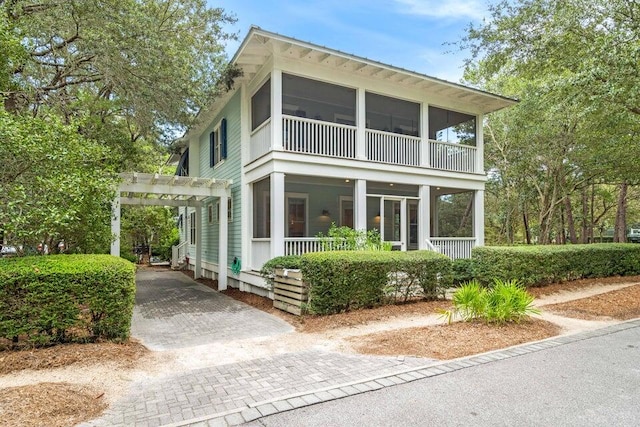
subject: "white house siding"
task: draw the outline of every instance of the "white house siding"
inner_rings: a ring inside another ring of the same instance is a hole
[[[200,177],[233,180],[231,187],[231,196],[233,200],[233,219],[228,225],[228,256],[227,267],[230,267],[235,256],[241,259],[241,204],[242,200],[241,193],[241,125],[240,90],[236,92],[199,138],[200,158]],[[218,264],[218,244],[219,226],[215,219],[215,207],[218,200],[213,198],[206,201],[202,209],[203,229],[201,234],[203,242],[203,261],[207,263]],[[227,158],[221,163],[211,168],[209,161],[209,135],[224,117],[227,121]],[[213,203],[214,215],[214,223],[208,223],[208,203]],[[220,207],[221,215],[226,213],[226,207]]]

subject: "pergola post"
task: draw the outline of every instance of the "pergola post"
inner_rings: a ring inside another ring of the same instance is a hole
[[[227,289],[227,275],[228,239],[228,196],[225,194],[220,197],[219,229],[218,270],[218,290],[221,291]]]
[[[110,250],[111,255],[119,257],[120,255],[120,239],[121,217],[121,208],[120,193],[118,192],[112,203],[111,234],[112,232],[111,252]]]
[[[201,270],[202,250],[203,233],[202,226],[202,209],[199,207],[195,207],[196,233],[196,252],[195,257],[194,276],[194,280],[201,277],[202,268]]]

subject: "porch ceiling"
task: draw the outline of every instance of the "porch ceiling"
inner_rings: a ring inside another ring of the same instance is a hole
[[[367,77],[398,84],[436,96],[447,97],[473,105],[483,113],[489,113],[516,104],[516,100],[472,88],[365,58],[345,53],[322,46],[312,44],[263,30],[253,26],[232,61],[244,70],[243,80],[249,81],[253,79],[261,67],[268,61],[271,56],[280,56],[349,72]]]
[[[141,173],[120,173],[121,182],[118,189],[121,204],[128,205],[167,206],[188,206],[195,207],[202,206],[202,201],[207,198],[212,197],[228,196],[230,192],[229,188],[232,183],[232,180],[222,180],[194,177]]]

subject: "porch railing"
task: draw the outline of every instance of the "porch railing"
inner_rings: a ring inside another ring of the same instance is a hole
[[[267,238],[252,238],[251,253],[251,268],[257,271],[261,269],[264,264],[271,258],[271,239]]]
[[[437,251],[448,256],[453,259],[466,258],[471,258],[471,249],[475,246],[476,240],[475,238],[461,237],[431,237],[429,240],[432,246],[434,246]]]
[[[188,256],[188,241],[184,241],[178,245],[172,247],[172,251],[171,266],[176,269]]]
[[[420,152],[421,138],[412,136],[367,129],[366,132],[366,156],[368,160],[378,162],[411,166],[420,166]]]
[[[269,152],[271,148],[271,118],[262,123],[259,127],[253,131],[250,137],[250,159],[251,161],[255,160],[260,157]]]
[[[476,169],[476,159],[477,151],[476,147],[433,140],[429,140],[429,155],[431,168],[452,171],[474,173]]]
[[[322,251],[322,242],[318,238],[312,237],[304,237],[300,238],[285,238],[285,255],[301,255],[308,252],[317,252]]]
[[[287,151],[343,158],[355,158],[356,136],[356,127],[352,126],[284,115],[283,118],[283,149]]]

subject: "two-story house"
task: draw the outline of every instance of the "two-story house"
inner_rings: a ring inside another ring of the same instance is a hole
[[[202,198],[198,207],[180,207],[181,253],[198,275],[218,277],[223,290],[227,281],[243,290],[265,294],[263,279],[256,273],[266,261],[276,256],[321,250],[316,234],[327,231],[331,223],[366,230],[375,229],[398,250],[433,249],[454,257],[469,257],[472,246],[483,245],[485,171],[483,164],[483,115],[516,103],[507,98],[252,27],[231,62],[242,68],[242,76],[236,79],[234,87],[199,114],[199,123],[186,132],[179,174],[225,184],[226,196]]]

